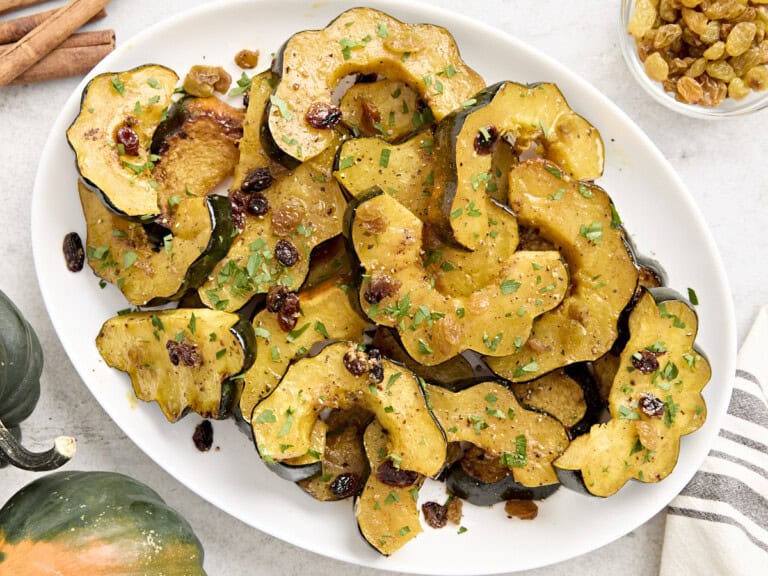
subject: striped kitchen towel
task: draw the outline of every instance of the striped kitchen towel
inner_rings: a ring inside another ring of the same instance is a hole
[[[763,308],[739,353],[735,383],[728,411],[712,449],[697,474],[668,508],[660,575],[665,576],[707,575],[748,576],[768,576],[768,306]]]

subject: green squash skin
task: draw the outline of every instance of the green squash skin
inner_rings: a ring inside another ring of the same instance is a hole
[[[247,319],[243,318],[230,328],[230,330],[240,344],[244,352],[243,368],[239,375],[231,377],[222,382],[221,389],[220,411],[218,415],[217,419],[223,419],[234,413],[239,411],[240,396],[243,385],[243,378],[241,377],[254,363],[256,356],[257,343],[255,334],[251,324]]]
[[[210,195],[206,199],[211,222],[212,232],[208,245],[199,258],[190,266],[180,287],[176,294],[168,298],[153,298],[146,306],[158,306],[180,298],[190,289],[194,289],[203,283],[216,264],[226,256],[234,238],[234,225],[232,219],[230,200],[225,196]]]
[[[3,328],[0,334],[0,419],[9,430],[15,428],[33,412],[40,395],[39,379],[43,368],[43,356],[40,343],[32,327],[28,324],[19,310],[1,290],[0,292],[0,324]]]
[[[439,174],[446,178],[443,182],[443,194],[441,208],[443,214],[449,219],[452,203],[457,190],[458,184],[456,180],[457,169],[456,162],[456,142],[467,117],[479,109],[491,104],[497,93],[507,82],[501,81],[484,89],[475,96],[475,103],[465,109],[454,112],[440,122],[435,132],[434,141],[434,149],[444,151],[436,155],[435,162],[435,177],[437,178]],[[446,237],[450,238],[450,225],[445,224]]]
[[[509,500],[544,500],[556,492],[560,486],[559,482],[536,487],[527,487],[516,482],[511,474],[497,482],[486,483],[470,475],[462,467],[458,461],[449,469],[446,479],[446,487],[449,493],[477,506],[492,506],[497,503]]]
[[[0,510],[0,533],[5,540],[5,546],[16,544],[23,541],[60,543],[63,548],[73,547],[69,551],[75,554],[79,541],[98,540],[120,548],[122,538],[127,549],[145,540],[151,531],[153,549],[190,546],[197,551],[184,572],[189,575],[206,575],[202,567],[204,554],[202,546],[188,522],[165,503],[157,493],[147,486],[127,476],[112,472],[69,471],[54,473],[40,477],[17,492]],[[0,552],[0,570],[8,553]],[[135,566],[136,573],[141,573],[142,567]],[[126,573],[130,573],[130,566],[126,566]]]

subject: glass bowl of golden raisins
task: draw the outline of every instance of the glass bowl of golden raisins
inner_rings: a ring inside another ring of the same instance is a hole
[[[719,118],[745,115],[768,107],[768,0],[622,0],[620,27],[620,43],[624,57],[632,73],[649,94],[662,104],[685,115],[701,118]]]

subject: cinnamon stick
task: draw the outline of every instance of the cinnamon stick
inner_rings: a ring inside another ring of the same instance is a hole
[[[15,42],[19,40],[59,10],[58,8],[22,17],[0,22],[0,44],[7,44]],[[89,22],[103,18],[107,15],[106,10],[100,10]]]
[[[10,85],[27,84],[65,77],[85,75],[108,54],[114,50],[114,44],[98,44],[100,45],[57,48],[33,66],[11,81]]]
[[[25,7],[36,5],[48,0],[0,0],[0,14],[11,11],[19,9]]]
[[[15,45],[0,56],[0,86],[8,85],[15,78],[31,67],[49,53],[108,4],[110,0],[70,0],[67,4],[20,40]]]
[[[114,30],[109,29],[77,33],[72,35],[59,45],[56,50],[64,48],[87,47],[102,45],[111,45],[114,49],[115,43],[115,35]],[[0,44],[0,56],[7,50],[13,47],[13,43],[7,44]]]

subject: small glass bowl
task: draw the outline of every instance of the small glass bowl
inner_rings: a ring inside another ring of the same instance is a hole
[[[660,83],[653,80],[647,76],[644,66],[638,55],[635,40],[627,31],[627,26],[635,8],[635,0],[622,0],[619,22],[619,42],[625,60],[632,74],[645,91],[659,103],[674,111],[690,117],[708,119],[713,119],[743,116],[768,108],[768,91],[752,92],[746,97],[740,100],[725,98],[718,107],[707,107],[678,101],[673,94],[666,92]]]

